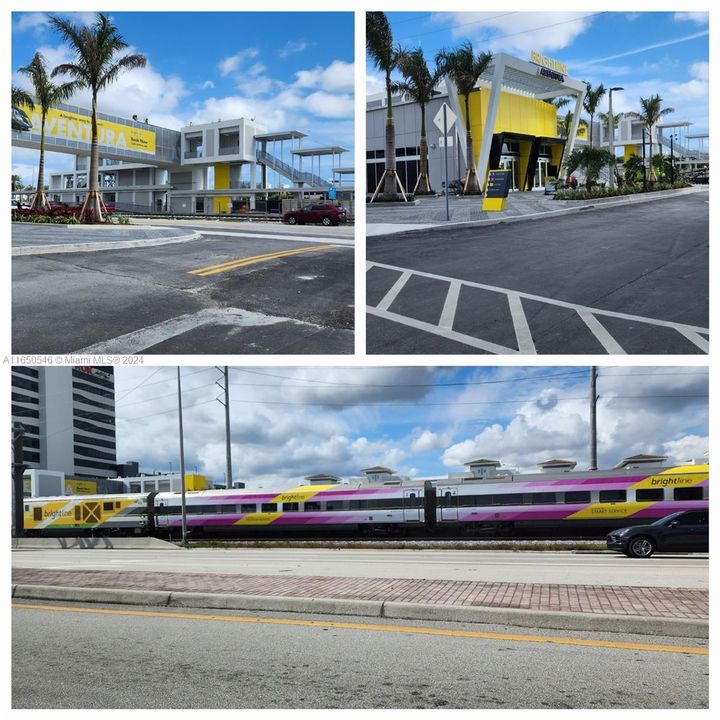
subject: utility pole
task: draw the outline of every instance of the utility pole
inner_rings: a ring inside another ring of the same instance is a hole
[[[25,430],[21,423],[14,422],[12,432],[13,454],[12,470],[13,478],[14,510],[14,519],[15,537],[24,537],[24,498],[23,479],[24,473],[27,467],[23,462],[23,442]]]
[[[179,442],[180,440],[180,469],[181,491],[181,503],[182,543],[183,547],[187,547],[187,525],[186,502],[185,475],[184,443],[183,432],[182,404],[180,367],[178,365],[177,370],[178,394]]]
[[[597,381],[597,367],[592,365],[590,377],[590,466],[589,470],[597,470],[597,391],[596,387]]]
[[[228,366],[224,366],[223,370],[224,388],[224,403],[220,397],[216,398],[220,403],[224,405],[225,409],[226,441],[226,488],[230,489],[232,486],[232,471],[231,448],[230,413],[229,388]]]

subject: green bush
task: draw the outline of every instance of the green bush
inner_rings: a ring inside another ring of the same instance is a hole
[[[641,183],[639,185],[626,183],[622,188],[618,187],[610,189],[606,187],[595,186],[588,190],[584,188],[575,190],[569,189],[558,190],[555,194],[553,199],[558,200],[590,200],[609,197],[615,197],[642,193],[645,192]],[[686,188],[692,185],[685,181],[678,181],[674,183],[664,182],[656,182],[648,185],[647,192],[652,192],[665,190]]]

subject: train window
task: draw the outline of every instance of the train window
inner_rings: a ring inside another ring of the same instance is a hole
[[[235,513],[236,511],[236,505],[234,504],[224,504],[219,506],[219,511],[222,513],[226,514]]]
[[[304,504],[304,510],[309,512],[314,511],[321,511],[321,506],[320,502],[314,501],[306,501]]]
[[[104,502],[103,505],[103,511],[106,512],[111,512],[114,508],[114,503],[112,502]]]
[[[543,493],[531,493],[530,498],[531,504],[554,504],[556,500],[555,499],[555,493],[551,492],[545,492]]]
[[[283,511],[288,512],[295,512],[299,511],[299,503],[297,502],[290,502],[286,503],[283,503]]]
[[[510,505],[523,504],[523,495],[520,493],[510,493],[508,494],[499,494],[493,496],[493,505]]]
[[[349,500],[349,510],[362,510],[367,509],[368,505],[368,500]]]
[[[601,490],[599,493],[599,503],[624,502],[626,499],[626,490]]]
[[[703,497],[703,487],[686,487],[682,488],[673,488],[673,499],[677,501],[680,500],[701,500]]]
[[[115,507],[116,509],[120,509],[121,505],[121,503],[120,501],[116,501],[115,503]]]
[[[659,488],[654,488],[650,489],[636,489],[636,501],[645,501],[662,500],[664,495],[663,489]]]
[[[256,505],[254,504],[250,504],[244,503],[240,505],[240,512],[243,513],[252,513],[256,512]]]
[[[410,493],[405,499],[405,507],[417,507],[419,504],[418,498],[416,493]]]
[[[442,495],[438,497],[440,507],[450,507],[458,504],[458,495],[453,496],[453,494],[449,491],[445,491]]]
[[[590,502],[591,498],[591,494],[590,491],[568,491],[564,493],[564,503],[577,503]]]
[[[377,510],[383,510],[402,509],[402,498],[386,498],[384,499],[368,500],[368,509]]]
[[[36,521],[41,521],[42,519],[42,509],[43,508],[37,507],[33,509],[33,520]]]
[[[277,510],[277,504],[275,503],[263,503],[261,506],[261,512],[276,512]]]
[[[326,501],[326,510],[331,511],[340,510],[344,509],[344,501]]]

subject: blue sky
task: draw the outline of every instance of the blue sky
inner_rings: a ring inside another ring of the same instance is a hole
[[[155,124],[178,129],[184,125],[246,116],[264,118],[269,130],[296,129],[308,133],[305,147],[337,144],[352,150],[354,143],[354,22],[352,13],[229,13],[111,12],[111,17],[132,51],[147,56],[148,67],[124,73],[99,99],[100,110],[128,117],[135,113]],[[56,34],[48,25],[46,12],[12,13],[12,55],[13,83],[28,87],[27,79],[14,73],[18,67],[28,64],[36,50],[42,51],[50,68],[71,59]],[[13,171],[29,183],[38,158],[35,151],[13,149]],[[71,169],[73,156],[51,153],[46,160],[50,172]],[[93,13],[62,13],[80,24],[94,21]],[[80,93],[74,100],[82,105],[88,93]],[[352,154],[346,154],[344,164],[353,165]]]
[[[312,368],[262,367],[229,369],[234,478],[251,486],[292,485],[311,473],[326,472],[346,477],[358,477],[362,468],[378,464],[391,467],[403,475],[418,477],[443,475],[463,470],[463,463],[480,456],[500,460],[509,467],[531,472],[539,462],[555,458],[577,460],[579,469],[588,466],[588,367],[525,367],[413,367]],[[606,468],[635,453],[663,453],[676,462],[702,456],[708,449],[707,369],[699,367],[617,367],[599,368],[599,463]],[[118,426],[118,461],[138,460],[143,471],[178,469],[176,370],[172,368],[116,368],[116,395]],[[222,483],[225,465],[224,408],[217,402],[219,373],[216,368],[188,367],[182,369],[186,458],[186,465]]]
[[[422,47],[426,57],[432,61],[439,49],[452,48],[469,39],[478,51],[504,52],[527,60],[532,49],[566,63],[571,77],[607,87],[622,86],[626,90],[613,94],[613,113],[639,110],[639,98],[659,94],[665,107],[673,107],[677,111],[664,120],[693,122],[690,133],[708,132],[708,80],[709,60],[708,13],[694,12],[632,12],[597,12],[592,7],[574,12],[503,12],[502,8],[484,13],[387,12],[395,42],[407,47]],[[377,70],[368,62],[368,93],[381,91],[383,87]],[[607,95],[601,103],[601,111],[607,112]]]

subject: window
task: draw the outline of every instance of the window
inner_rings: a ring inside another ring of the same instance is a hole
[[[244,503],[240,505],[240,512],[243,513],[252,513],[256,512],[256,506],[257,505],[253,504]]]
[[[275,503],[263,503],[261,506],[261,512],[276,512],[277,510],[277,504]]]
[[[314,501],[309,502],[305,501],[303,510],[307,512],[316,511],[321,511],[321,506],[320,502]]]
[[[701,500],[703,497],[703,487],[687,487],[683,488],[673,488],[673,498],[675,501],[686,500]]]
[[[583,503],[591,501],[591,493],[588,491],[568,491],[564,493],[564,503]]]
[[[297,502],[291,502],[287,503],[283,503],[283,511],[288,512],[295,512],[299,511],[299,503]]]
[[[219,512],[221,513],[228,514],[235,513],[236,511],[236,505],[234,504],[224,504],[219,506]]]
[[[41,521],[42,519],[42,508],[38,507],[34,508],[33,509],[33,520],[36,521]],[[77,507],[75,511],[79,510]],[[76,512],[76,517],[78,514],[78,512]]]
[[[530,502],[533,504],[555,504],[555,493],[549,492],[544,492],[542,493],[532,493],[530,496]]]
[[[519,493],[512,493],[508,494],[502,494],[493,496],[494,501],[493,504],[496,505],[510,505],[523,504],[523,495]]]
[[[349,510],[363,510],[367,509],[368,505],[368,500],[349,500]]]
[[[336,500],[334,501],[326,501],[326,510],[331,511],[341,510],[344,509],[344,502]]]
[[[113,511],[114,507],[114,503],[112,502],[104,502],[103,505],[103,511],[105,512],[109,512]]]
[[[606,490],[599,492],[599,503],[624,502],[626,499],[626,490]]]
[[[655,488],[651,489],[640,489],[636,490],[636,501],[645,501],[662,500],[664,495],[663,489],[659,488]]]

